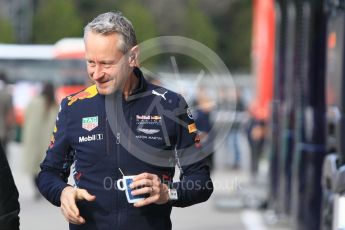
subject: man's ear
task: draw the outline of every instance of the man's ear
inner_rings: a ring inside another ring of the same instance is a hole
[[[130,51],[129,52],[129,63],[130,67],[138,67],[139,65],[139,46],[137,45],[133,47],[132,47]]]

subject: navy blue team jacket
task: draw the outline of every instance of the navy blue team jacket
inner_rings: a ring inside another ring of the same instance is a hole
[[[70,224],[70,229],[101,229],[132,230],[139,229],[143,230],[154,229],[158,230],[171,229],[170,213],[173,206],[184,207],[206,201],[211,195],[213,188],[209,173],[209,169],[204,160],[192,161],[187,164],[182,163],[182,175],[179,182],[171,183],[175,172],[174,160],[183,149],[193,150],[184,152],[198,152],[199,145],[194,121],[182,96],[166,89],[146,82],[140,70],[137,68],[133,70],[139,81],[138,86],[127,100],[116,94],[109,96],[99,95],[95,85],[62,100],[60,109],[49,147],[39,173],[37,186],[46,199],[56,206],[60,206],[60,198],[62,190],[68,185],[67,181],[71,167],[76,187],[85,189],[91,194],[97,196],[94,202],[80,201],[76,202],[81,214],[87,222],[82,225],[76,225]],[[161,205],[152,204],[140,208],[136,208],[127,202],[125,192],[119,190],[116,186],[116,181],[122,177],[119,168],[127,175],[135,175],[145,172],[156,174],[172,188],[177,188],[178,200]],[[150,153],[157,154],[150,160]],[[172,161],[165,165],[160,163]],[[159,162],[155,159],[164,159]]]

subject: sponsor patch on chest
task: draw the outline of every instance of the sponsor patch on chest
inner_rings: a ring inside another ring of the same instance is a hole
[[[90,131],[97,127],[98,127],[98,116],[93,116],[95,117],[88,117],[82,118],[82,128],[88,131]]]
[[[150,129],[142,128],[138,128],[137,130],[138,132],[150,135],[155,134],[161,131],[158,129]]]
[[[157,125],[161,126],[161,121],[162,117],[158,115],[136,115],[136,124],[139,125]]]
[[[94,141],[98,141],[103,140],[103,134],[92,134],[94,135],[80,136],[79,139],[79,143]]]

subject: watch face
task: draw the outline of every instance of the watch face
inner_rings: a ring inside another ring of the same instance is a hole
[[[177,190],[175,189],[169,189],[169,199],[172,200],[177,200],[178,199]]]

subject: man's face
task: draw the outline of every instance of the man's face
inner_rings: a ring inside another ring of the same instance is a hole
[[[119,48],[121,43],[121,36],[115,33],[107,35],[103,35],[91,32],[90,31],[87,35],[85,42],[85,56],[87,63],[87,68],[88,74],[91,79],[95,83],[99,93],[105,95],[110,94],[118,90],[122,90],[125,83],[132,71],[129,64],[129,60],[127,56],[122,53]]]

